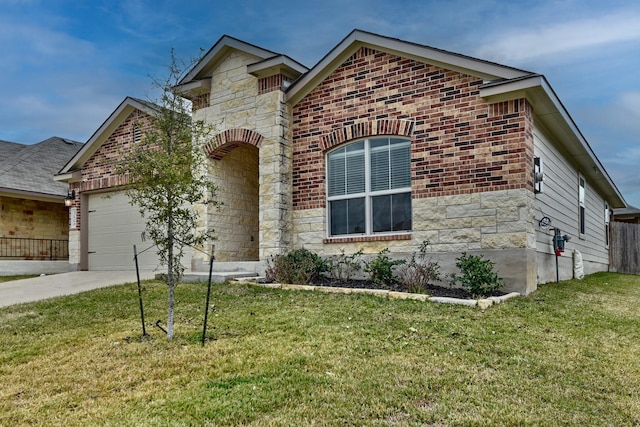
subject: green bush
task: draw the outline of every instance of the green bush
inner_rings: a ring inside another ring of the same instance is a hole
[[[394,283],[395,279],[393,271],[393,267],[399,265],[404,264],[406,260],[393,260],[388,257],[389,249],[385,248],[378,253],[377,257],[372,260],[365,263],[365,271],[369,273],[370,280],[379,285],[385,285]]]
[[[481,296],[486,296],[492,292],[499,289],[504,285],[503,281],[494,270],[495,264],[491,261],[486,259],[481,255],[470,255],[463,252],[461,256],[456,259],[456,266],[460,269],[461,275],[451,274],[452,285],[459,283],[471,293],[474,297]]]
[[[327,264],[320,256],[303,248],[291,251],[283,255],[277,255],[272,257],[267,261],[266,274],[267,280],[281,283],[296,284],[308,284],[313,282],[322,272],[327,271]]]
[[[346,255],[343,248],[341,249],[341,253],[327,258],[326,260],[327,270],[332,278],[338,281],[343,282],[350,280],[353,275],[362,268],[360,260],[359,260],[363,252],[362,249],[350,255]]]
[[[396,273],[399,281],[406,291],[416,293],[425,293],[427,288],[432,282],[440,279],[440,266],[437,261],[433,261],[427,258],[427,253],[428,241],[423,241],[419,248],[419,253],[414,252],[407,263],[397,268]]]

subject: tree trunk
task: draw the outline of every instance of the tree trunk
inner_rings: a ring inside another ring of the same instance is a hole
[[[174,335],[174,302],[175,300],[174,295],[174,291],[175,287],[173,283],[170,282],[168,286],[168,308],[167,331],[167,339],[171,340]],[[168,279],[172,281],[172,278]]]
[[[175,281],[173,265],[174,261],[173,256],[173,242],[174,238],[173,233],[173,222],[170,214],[168,221],[168,258],[167,262],[168,274],[168,307],[167,330],[167,337],[170,341],[174,335],[174,310],[175,296],[174,298]]]

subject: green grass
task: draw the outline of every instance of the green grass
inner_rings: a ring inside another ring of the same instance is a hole
[[[38,275],[14,275],[10,276],[0,276],[0,283],[4,282],[17,280],[35,277],[40,276]]]
[[[176,338],[168,342],[153,324],[165,317],[166,287],[158,282],[146,282],[144,291],[148,336],[142,339],[136,285],[123,285],[62,298],[0,309],[0,425],[101,425],[124,426],[155,425],[331,425],[499,425],[599,425],[632,426],[640,423],[640,277],[605,273],[589,276],[584,280],[544,285],[530,297],[514,299],[482,312],[476,308],[384,299],[371,296],[276,290],[240,285],[216,285],[213,291],[207,345],[200,345],[206,287],[202,284],[181,284],[177,291]]]

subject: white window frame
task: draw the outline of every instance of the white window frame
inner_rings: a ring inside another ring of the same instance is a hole
[[[578,229],[580,237],[584,237],[586,234],[586,181],[581,173],[579,174],[578,181]]]
[[[412,193],[411,183],[413,179],[410,179],[410,186],[386,190],[372,191],[371,186],[370,142],[374,140],[385,139],[401,139],[411,146],[411,140],[407,138],[399,136],[390,135],[388,136],[377,136],[351,141],[336,148],[326,153],[325,156],[326,195],[326,223],[327,227],[326,232],[328,238],[338,238],[389,235],[407,234],[412,232],[413,226],[413,218],[411,218],[411,229],[406,230],[375,232],[373,230],[372,198],[378,196]],[[364,141],[364,155],[365,191],[360,193],[354,193],[345,195],[333,196],[329,196],[329,155],[333,152],[345,148],[346,145],[358,143]],[[359,198],[365,198],[365,233],[338,234],[331,234],[331,208],[330,204],[334,201],[355,199]],[[411,176],[411,163],[409,159],[409,173]],[[410,210],[413,212],[413,205]],[[412,205],[413,201],[410,195]]]
[[[611,214],[608,202],[605,201],[604,206],[604,215],[605,237],[605,246],[608,248],[610,244],[610,218]]]

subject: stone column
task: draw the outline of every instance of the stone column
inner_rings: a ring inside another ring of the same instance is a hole
[[[259,240],[259,256],[262,261],[272,255],[279,254],[291,249],[292,236],[292,138],[290,126],[291,120],[291,111],[284,101],[284,94],[281,90],[259,95],[257,102],[259,115],[265,118],[258,122],[257,131],[264,135],[265,139],[260,147],[259,188],[260,211],[259,216],[260,229]]]

